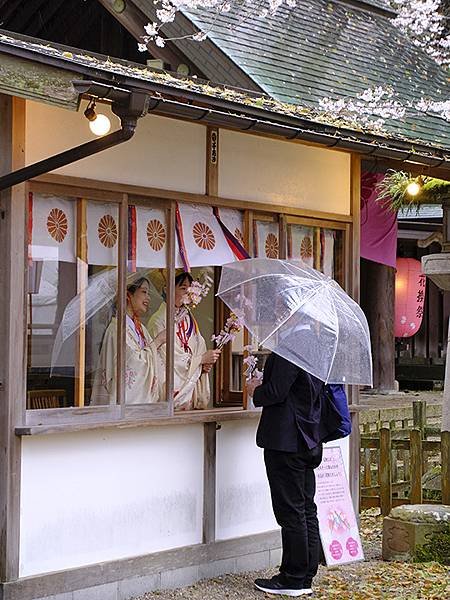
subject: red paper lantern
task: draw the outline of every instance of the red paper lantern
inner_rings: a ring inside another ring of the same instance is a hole
[[[397,269],[395,279],[395,337],[412,337],[419,329],[422,321],[425,298],[426,282],[426,277],[423,275],[420,261],[412,258],[397,258]]]

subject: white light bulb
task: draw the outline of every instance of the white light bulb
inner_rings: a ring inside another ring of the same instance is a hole
[[[105,115],[101,114],[97,114],[96,118],[89,122],[89,126],[92,132],[93,133],[98,136],[102,136],[106,134],[110,131],[111,125],[110,119]]]
[[[409,183],[406,189],[407,193],[411,196],[416,196],[420,191],[421,187],[417,182],[413,181],[414,182]]]

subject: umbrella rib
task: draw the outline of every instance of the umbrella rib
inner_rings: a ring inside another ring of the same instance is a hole
[[[325,383],[327,383],[331,372],[336,355],[338,346],[339,336],[340,331],[339,322],[337,316],[336,308],[334,304],[335,303],[330,302],[330,306],[332,309],[334,313],[338,327],[337,328],[337,332],[335,344],[332,358],[330,362],[330,367],[328,371]],[[328,294],[328,289],[327,292]]]

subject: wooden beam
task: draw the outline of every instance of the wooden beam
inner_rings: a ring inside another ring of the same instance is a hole
[[[216,432],[217,422],[204,423],[204,452],[203,505],[203,543],[215,542],[216,532]]]
[[[361,175],[361,160],[359,155],[352,154],[350,164],[350,193],[352,222],[350,232],[350,239],[347,245],[348,252],[347,259],[347,277],[348,285],[347,292],[353,297],[356,302],[359,302],[360,292],[360,197]],[[351,414],[352,426],[352,433],[350,437],[349,444],[350,455],[349,458],[349,482],[350,490],[356,514],[359,514],[359,473],[360,451],[359,412],[356,411]],[[349,405],[359,405],[359,388],[356,386],[350,386],[348,395]]]
[[[207,127],[207,137],[206,160],[206,185],[205,187],[207,196],[218,196],[219,186],[218,188],[219,168],[219,131],[217,128]]]
[[[75,366],[75,390],[74,405],[82,408],[85,404],[85,373],[86,351],[86,290],[88,282],[87,245],[87,201],[80,197],[77,201],[77,206],[76,210],[77,220],[76,246],[77,252],[77,293],[80,299],[79,316],[79,327],[77,331]]]
[[[169,200],[190,202],[196,204],[252,210],[262,214],[257,216],[259,220],[263,214],[274,214],[285,213],[289,215],[343,223],[353,223],[353,215],[322,212],[288,206],[277,206],[267,203],[233,199],[210,195],[132,185],[59,175],[45,174],[32,180],[32,191],[44,193],[58,193],[67,195],[78,196],[106,201],[114,194],[129,193],[131,203],[136,195],[142,200],[147,199]],[[358,243],[358,258],[359,256],[359,241]]]
[[[167,550],[145,555],[94,564],[45,574],[26,577],[0,588],[0,597],[3,590],[3,600],[32,600],[49,596],[65,595],[70,596],[72,591],[80,591],[105,584],[148,576],[175,569],[203,565],[214,562],[279,549],[281,545],[280,532],[278,530],[223,540],[208,544],[199,544]],[[78,597],[88,600],[90,596],[88,591]]]
[[[168,414],[174,416],[174,360],[175,338],[175,242],[176,204],[174,200],[170,205],[167,215],[168,229],[168,238],[166,259],[167,263],[167,271],[168,275],[167,284],[166,318],[166,399],[169,405]]]
[[[76,110],[78,106],[78,95],[75,91],[72,82],[75,76],[72,72],[39,63],[35,63],[19,57],[2,54],[0,74],[0,87],[4,93],[38,101],[72,110]]]
[[[253,229],[253,211],[247,209],[244,213],[244,229],[243,233],[244,241],[244,246],[250,256],[253,254],[251,247],[253,243],[252,235]],[[245,411],[250,408],[249,396],[247,392],[246,383],[246,376],[243,368],[242,377],[243,401],[243,407]],[[248,329],[244,329],[243,336],[243,347],[248,346],[250,341],[250,336]],[[244,351],[243,359],[248,357],[248,352]]]
[[[26,312],[25,297],[27,285],[25,281],[27,256],[25,250],[27,241],[25,237],[26,192],[25,184],[0,193],[0,288],[2,295],[0,306],[0,338],[2,345],[0,356],[0,581],[10,581],[18,578],[19,566],[19,527],[21,459],[21,441],[15,434],[15,427],[22,422],[25,404],[26,360]],[[25,100],[0,95],[0,175],[25,166]]]
[[[138,43],[143,43],[143,37],[145,34],[144,26],[149,23],[149,17],[144,14],[131,0],[124,1],[124,9],[120,12],[114,9],[114,3],[110,0],[97,0],[99,2]],[[158,47],[154,42],[150,42],[147,46],[149,53],[154,57],[161,60],[170,66],[170,70],[175,71],[180,63],[186,64],[189,68],[191,74],[200,75],[203,79],[207,79],[201,70],[180,51],[177,48],[174,43],[168,40],[163,48]]]
[[[373,366],[373,387],[380,392],[393,392],[395,385],[395,348],[394,325],[395,293],[395,271],[392,267],[368,260],[361,259],[361,273],[364,278],[365,284],[361,297],[361,304],[368,321],[371,335]]]
[[[119,240],[117,256],[118,263],[117,318],[117,357],[116,372],[117,374],[116,403],[120,405],[122,417],[124,415],[126,398],[125,397],[126,346],[126,297],[127,275],[128,245],[128,194],[123,194],[119,208]]]

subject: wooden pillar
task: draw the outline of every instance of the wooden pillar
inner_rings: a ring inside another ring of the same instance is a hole
[[[368,321],[371,335],[373,360],[373,385],[375,391],[393,391],[395,387],[395,348],[394,325],[395,295],[395,273],[394,268],[361,258],[361,269],[364,273],[364,279],[365,283],[363,292],[361,296],[361,304]]]
[[[77,333],[75,365],[75,392],[74,405],[82,408],[85,404],[85,369],[86,347],[86,290],[88,282],[87,243],[87,201],[80,197],[77,202],[77,293],[80,297],[79,326]]]
[[[0,193],[0,339],[3,347],[0,356],[0,582],[17,580],[19,563],[19,532],[21,440],[14,433],[15,426],[21,423],[24,414],[26,387],[26,311],[25,298],[26,288],[25,218],[26,196],[25,183]],[[25,165],[25,101],[0,94],[0,175],[6,174]]]
[[[346,285],[347,291],[357,303],[360,298],[360,198],[361,176],[361,160],[359,155],[352,154],[350,166],[350,193],[352,224],[346,240]],[[359,503],[360,489],[359,485],[360,451],[359,411],[351,411],[352,429],[349,444],[350,448],[349,465],[349,486],[356,514],[359,514]],[[359,386],[349,386],[348,403],[356,407],[359,403]]]
[[[203,543],[207,543],[214,542],[216,537],[216,430],[217,426],[216,422],[204,423],[204,479],[203,502]]]
[[[215,542],[216,531],[216,422],[204,423],[204,445],[203,506],[203,534],[202,539],[203,543]],[[218,196],[219,174],[218,166],[219,162],[219,129],[212,127],[207,127],[206,168],[205,194],[212,196]],[[222,391],[219,387],[223,381],[223,370],[231,365],[231,344],[228,344],[215,367],[214,391],[215,395],[215,402],[219,401]],[[216,297],[215,306],[215,319],[220,320],[215,322],[216,332],[218,325],[222,326],[224,305]]]

